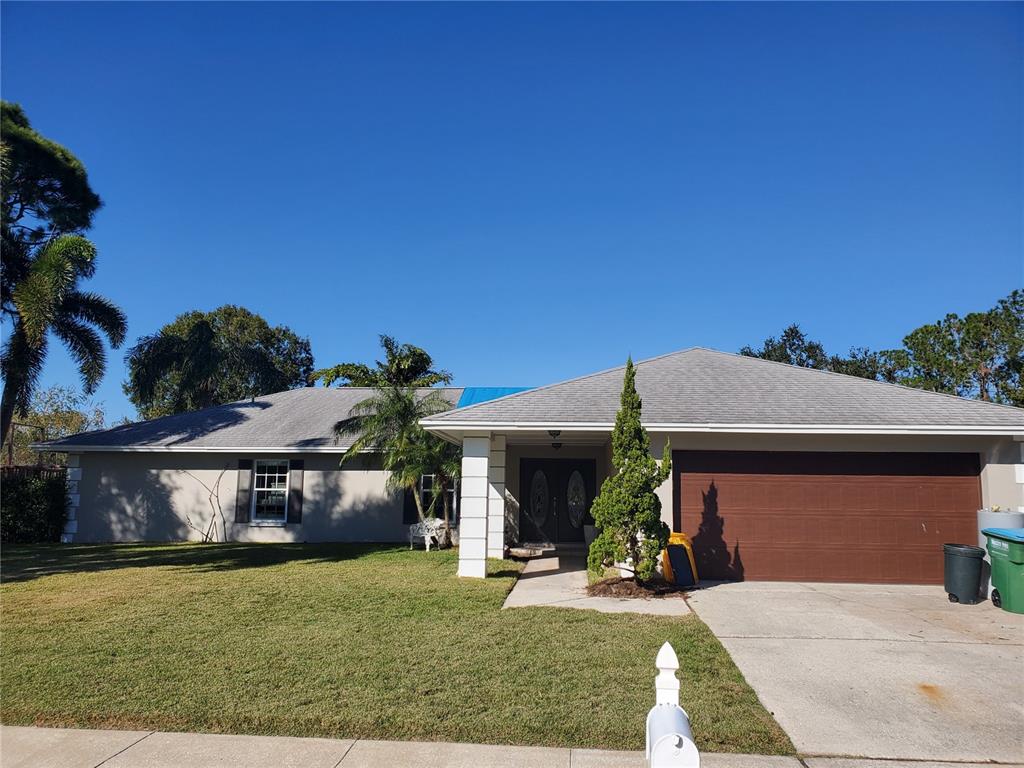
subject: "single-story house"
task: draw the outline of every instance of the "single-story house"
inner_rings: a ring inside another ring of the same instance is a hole
[[[942,543],[975,541],[978,507],[1024,508],[1024,410],[695,347],[637,363],[637,384],[653,454],[660,459],[666,440],[671,442],[673,472],[659,491],[665,523],[691,535],[702,578],[926,583],[942,581]],[[331,426],[369,393],[356,389],[302,389],[57,441],[44,447],[69,453],[73,511],[67,534],[76,541],[196,539],[197,521],[210,520],[212,496],[220,499],[225,539],[242,541],[400,541],[415,515],[408,501],[388,492],[379,460],[371,453],[339,468],[337,455],[347,447],[334,441]],[[621,367],[496,398],[464,398],[462,390],[444,390],[454,408],[421,422],[426,429],[464,447],[458,504],[460,575],[484,576],[487,557],[501,557],[507,545],[527,541],[574,547],[583,542],[590,504],[611,469],[610,437],[622,387]]]
[[[328,541],[393,542],[407,539],[408,525],[418,520],[414,500],[388,491],[379,453],[366,452],[339,466],[340,456],[353,444],[354,434],[337,440],[332,427],[374,391],[366,388],[318,388],[308,387],[74,436],[33,446],[39,450],[67,453],[70,505],[63,539],[67,542],[107,542],[200,540],[212,521],[216,540],[251,542],[319,542]],[[442,395],[455,407],[465,395],[467,402],[480,401],[480,389],[442,388]]]

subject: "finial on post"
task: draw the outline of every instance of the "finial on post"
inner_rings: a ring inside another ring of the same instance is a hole
[[[670,643],[666,641],[659,651],[655,662],[658,673],[655,682],[657,704],[666,704],[679,705],[679,697],[680,683],[676,675],[679,665],[677,656]]]
[[[648,713],[646,724],[646,757],[649,768],[700,768],[700,755],[694,742],[687,713],[678,705],[680,685],[676,675],[679,666],[678,657],[670,644],[665,642],[657,655],[655,664],[658,670],[655,683],[656,693],[656,703]]]

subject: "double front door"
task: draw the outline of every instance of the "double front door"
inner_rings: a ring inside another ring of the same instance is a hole
[[[584,540],[583,526],[592,524],[590,510],[596,491],[596,462],[592,459],[533,459],[523,458],[520,464],[520,542],[580,542]]]

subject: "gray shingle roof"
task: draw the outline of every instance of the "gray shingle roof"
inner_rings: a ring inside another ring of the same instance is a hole
[[[1003,406],[701,348],[692,348],[637,363],[637,387],[643,401],[644,424],[675,425],[814,425],[833,426],[982,427],[1024,430],[1024,409]],[[620,367],[441,414],[428,421],[439,426],[460,424],[612,424],[618,408],[624,367]]]
[[[171,449],[175,450],[280,449],[341,450],[351,445],[352,437],[336,443],[332,430],[335,423],[347,416],[354,405],[372,395],[373,390],[365,388],[316,388],[310,387],[281,392],[256,398],[99,431],[88,432],[43,444],[47,450],[66,450],[72,448],[124,450]],[[436,389],[454,406],[463,392],[461,388]],[[423,394],[433,391],[424,389]]]

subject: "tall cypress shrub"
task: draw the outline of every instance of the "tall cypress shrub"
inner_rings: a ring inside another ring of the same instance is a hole
[[[627,362],[621,399],[612,436],[614,474],[605,480],[590,510],[600,533],[589,549],[588,566],[594,574],[601,574],[607,567],[630,560],[637,581],[647,581],[654,575],[659,554],[668,543],[669,528],[661,519],[661,503],[655,491],[671,474],[671,452],[667,441],[660,466],[651,455],[648,435],[641,423],[642,402],[635,387],[635,368],[630,357]]]

